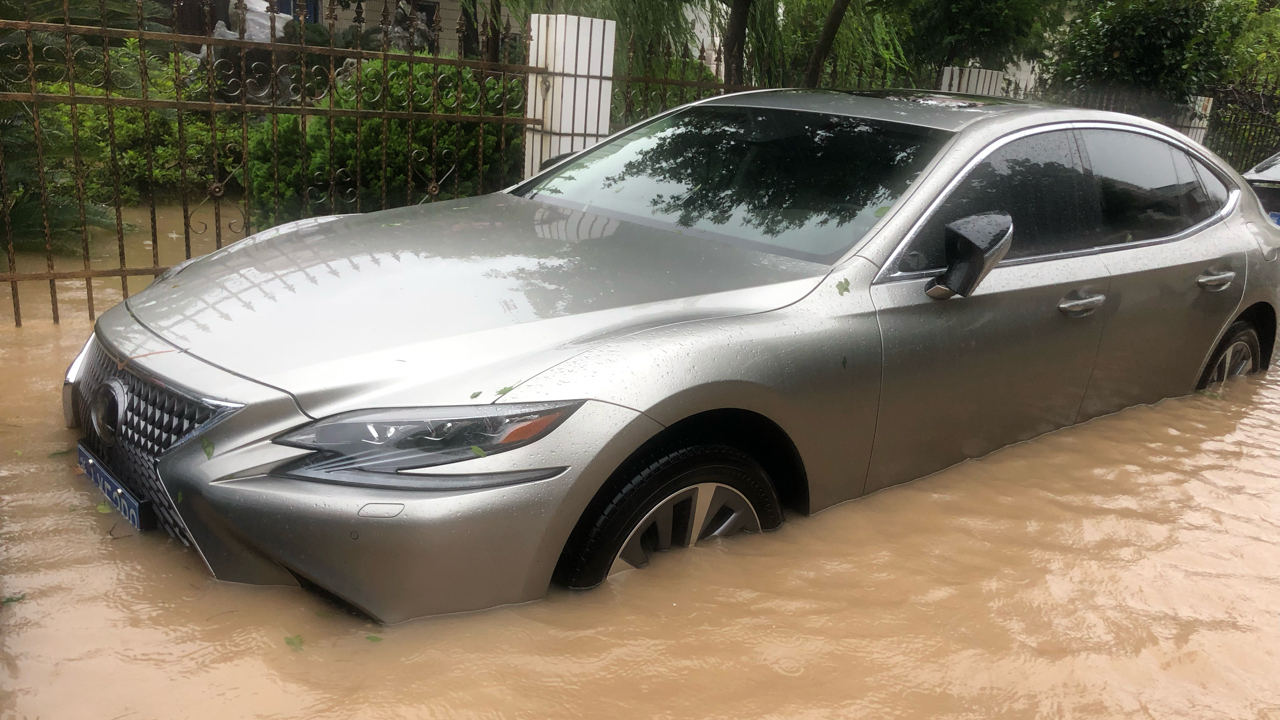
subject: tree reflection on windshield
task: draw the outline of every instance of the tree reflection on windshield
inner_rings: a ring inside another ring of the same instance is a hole
[[[932,156],[948,134],[923,128],[851,117],[772,109],[702,106],[674,114],[601,146],[530,188],[526,197],[599,213],[612,213],[634,221],[666,224],[765,246],[761,249],[804,259],[832,262],[852,246],[901,195]]]

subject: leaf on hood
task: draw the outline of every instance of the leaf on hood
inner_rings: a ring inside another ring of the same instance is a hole
[[[375,635],[367,635],[365,639],[371,642],[380,642],[384,639],[379,636]]]
[[[54,458],[64,456],[69,454],[74,451],[71,449],[65,449],[50,453],[47,458]]]
[[[843,279],[837,282],[835,286],[840,296],[842,296],[848,292],[850,288],[850,281],[847,279]]]
[[[293,635],[284,637],[285,644],[295,650],[301,650],[304,643],[303,637],[300,635]]]
[[[7,605],[23,601],[26,597],[25,594],[18,594],[20,595],[8,596],[4,597],[0,602],[0,606]]]
[[[487,453],[483,449],[478,446],[473,445],[470,449],[476,456],[481,458],[486,457]]]
[[[100,502],[96,507],[97,512],[104,514],[112,513],[113,507],[104,502]]]
[[[201,436],[201,445],[207,458],[211,460],[213,456],[215,448],[213,442],[206,437]]]
[[[475,391],[477,392],[473,392],[470,396],[471,399],[474,399],[478,397],[482,394],[482,391]]]
[[[508,393],[515,388],[512,386],[506,386],[496,391],[497,396],[502,396]]]

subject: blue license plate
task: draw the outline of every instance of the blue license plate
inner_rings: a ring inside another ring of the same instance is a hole
[[[1270,212],[1269,216],[1272,221],[1278,225],[1280,225],[1280,212]]]
[[[85,473],[106,497],[107,502],[118,510],[135,529],[143,530],[143,503],[136,498],[118,481],[113,477],[100,460],[93,455],[83,444],[78,444],[78,463]]]

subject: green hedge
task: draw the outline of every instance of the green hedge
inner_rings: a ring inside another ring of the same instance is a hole
[[[237,112],[206,113],[177,110],[155,108],[145,111],[138,107],[76,104],[80,171],[77,175],[71,105],[41,105],[40,115],[47,151],[46,172],[50,206],[58,208],[56,251],[78,252],[79,238],[77,177],[81,177],[89,225],[108,226],[109,208],[118,199],[124,207],[144,202],[151,192],[158,203],[179,202],[185,189],[188,202],[199,203],[215,188],[236,202],[247,193],[254,230],[310,215],[374,210],[389,207],[429,200],[434,180],[437,200],[495,191],[519,180],[523,169],[522,125],[442,119],[412,121],[393,118],[386,122],[384,171],[384,120],[378,113],[408,111],[411,64],[415,113],[523,117],[523,78],[487,79],[483,90],[473,69],[423,63],[369,61],[343,75],[331,105],[339,109],[356,109],[356,92],[362,92],[362,117],[334,117],[311,115],[304,117],[286,110],[272,117],[264,108],[248,105],[248,114]],[[149,99],[209,100],[206,67],[187,55],[147,55]],[[139,45],[129,40],[124,47],[112,49],[113,96],[141,97]],[[21,167],[17,137],[4,144],[9,174]],[[21,249],[41,249],[44,242],[25,231],[19,238]],[[104,95],[106,90],[78,81],[74,91],[81,96]],[[66,94],[71,90],[66,82],[45,82],[41,92]],[[323,97],[307,104],[328,109],[331,98]],[[327,64],[327,58],[307,57],[308,66]],[[36,192],[28,178],[23,178],[26,196]],[[21,210],[28,215],[39,206],[27,201]],[[14,104],[12,115],[25,114]]]
[[[495,191],[520,180],[523,168],[522,125],[467,121],[390,119],[385,122],[385,169],[384,164],[384,119],[375,115],[362,117],[333,117],[313,116],[305,117],[305,144],[302,118],[296,115],[279,115],[273,132],[271,120],[260,120],[251,129],[249,151],[252,208],[255,226],[264,226],[307,215],[374,210],[397,206],[428,200],[433,181],[438,187],[437,200]],[[412,63],[413,111],[424,113],[478,115],[498,116],[523,117],[523,79],[508,78],[505,91],[496,77],[488,80],[483,92],[472,69]],[[336,109],[355,109],[357,85],[364,93],[363,108],[371,108],[368,98],[383,96],[385,79],[387,103],[377,100],[371,105],[379,111],[402,112],[409,110],[410,63],[373,61],[363,64],[358,84],[353,77],[332,101]],[[327,108],[328,98],[314,104]]]

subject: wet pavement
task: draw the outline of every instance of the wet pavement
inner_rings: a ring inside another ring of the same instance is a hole
[[[62,372],[90,330],[81,312],[59,326],[33,321],[20,330],[0,323],[0,610],[0,719],[334,718],[1185,718],[1280,719],[1280,375],[1236,381],[1218,391],[1133,409],[1035,440],[807,518],[792,517],[778,532],[711,542],[669,555],[587,593],[556,590],[543,602],[380,628],[299,589],[238,586],[212,581],[195,554],[160,533],[134,534],[74,468],[74,433],[61,428],[59,394]]]

